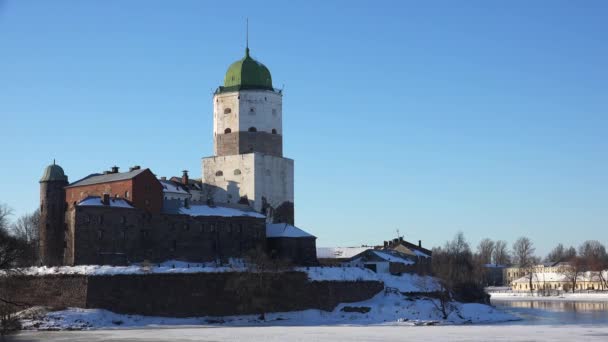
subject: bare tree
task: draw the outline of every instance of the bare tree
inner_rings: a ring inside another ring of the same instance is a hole
[[[580,279],[586,268],[586,264],[584,259],[580,257],[575,257],[570,259],[568,265],[560,267],[559,272],[565,276],[566,280],[570,285],[573,293],[575,292],[577,285],[578,280]]]
[[[10,224],[9,222],[9,218],[12,214],[12,211],[7,205],[0,203],[0,230],[6,230],[8,229]]]
[[[533,279],[535,272],[534,268],[536,260],[534,256],[535,249],[532,242],[529,238],[525,237],[519,237],[513,245],[513,254],[514,262],[523,270],[528,280],[530,292],[533,290]]]
[[[495,242],[493,254],[493,262],[498,265],[509,265],[511,262],[507,242],[503,240],[499,240]]]
[[[586,271],[590,271],[599,281],[603,290],[608,286],[607,282],[606,271],[608,268],[608,255],[605,246],[598,241],[594,240],[589,240],[584,242],[583,242],[579,248],[579,254],[580,258],[585,265]]]
[[[19,263],[22,265],[37,265],[39,241],[39,224],[40,214],[38,209],[33,214],[25,214],[17,219],[17,220],[11,227],[13,235],[24,244],[25,250],[23,260]]]
[[[479,256],[479,262],[482,264],[488,264],[492,263],[492,255],[494,251],[495,245],[494,241],[488,238],[484,238],[486,239],[481,240],[478,245],[477,248],[478,258]]]

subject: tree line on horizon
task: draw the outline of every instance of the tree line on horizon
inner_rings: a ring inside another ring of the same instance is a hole
[[[446,242],[443,246],[433,248],[432,270],[434,274],[440,278],[446,288],[451,289],[465,286],[478,290],[485,285],[484,281],[489,267],[499,265],[507,267],[518,267],[525,273],[531,290],[536,272],[536,267],[543,262],[552,263],[565,263],[559,270],[570,284],[570,288],[574,291],[581,276],[587,272],[592,272],[603,285],[603,289],[608,289],[608,254],[604,245],[596,240],[588,240],[582,243],[577,249],[572,246],[566,248],[561,242],[542,259],[535,254],[536,250],[532,241],[527,237],[519,237],[509,249],[506,241],[502,240],[494,241],[488,238],[481,240],[477,246],[476,251],[472,250],[463,233],[459,231],[452,240]]]

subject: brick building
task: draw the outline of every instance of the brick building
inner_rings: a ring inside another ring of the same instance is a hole
[[[288,260],[295,264],[306,265],[316,264],[315,237],[293,226],[278,231],[275,224],[267,223],[265,216],[246,205],[230,204],[219,205],[194,203],[166,196],[168,191],[177,191],[167,186],[167,180],[159,181],[149,169],[133,167],[122,174],[117,167],[100,174],[93,174],[70,184],[60,165],[53,164],[46,168],[41,181],[41,212],[40,233],[41,263],[47,265],[72,265],[95,264],[120,265],[143,261],[158,262],[169,260],[180,260],[194,262],[213,262],[224,263],[233,258],[242,259],[257,251],[266,251],[270,256]],[[188,192],[191,187],[183,186],[179,190]],[[178,179],[174,179],[171,184],[179,187]],[[185,177],[182,181],[187,185],[191,182]]]

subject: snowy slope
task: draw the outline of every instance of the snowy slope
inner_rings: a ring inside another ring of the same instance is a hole
[[[450,312],[447,319],[443,319],[438,301],[426,298],[411,298],[399,294],[383,292],[368,300],[356,303],[341,304],[331,312],[314,310],[280,313],[267,313],[264,320],[260,320],[258,315],[251,315],[220,317],[171,318],[134,315],[122,315],[99,309],[83,309],[73,308],[53,312],[32,314],[35,310],[26,311],[21,314],[24,329],[34,329],[45,330],[121,328],[144,327],[163,325],[209,325],[242,326],[258,325],[263,326],[291,326],[296,325],[305,326],[350,324],[359,325],[416,325],[482,323],[516,320],[517,318],[487,305],[452,303]],[[354,308],[365,312],[347,312]]]

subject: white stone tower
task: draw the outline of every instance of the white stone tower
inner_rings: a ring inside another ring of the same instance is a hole
[[[203,158],[203,183],[212,185],[212,189],[208,194],[217,203],[243,203],[246,199],[252,207],[258,211],[266,213],[269,221],[294,224],[294,160],[282,157],[282,92],[273,88],[270,72],[264,65],[251,58],[247,47],[245,57],[231,65],[225,75],[224,86],[219,86],[213,97],[214,107],[214,156]]]

